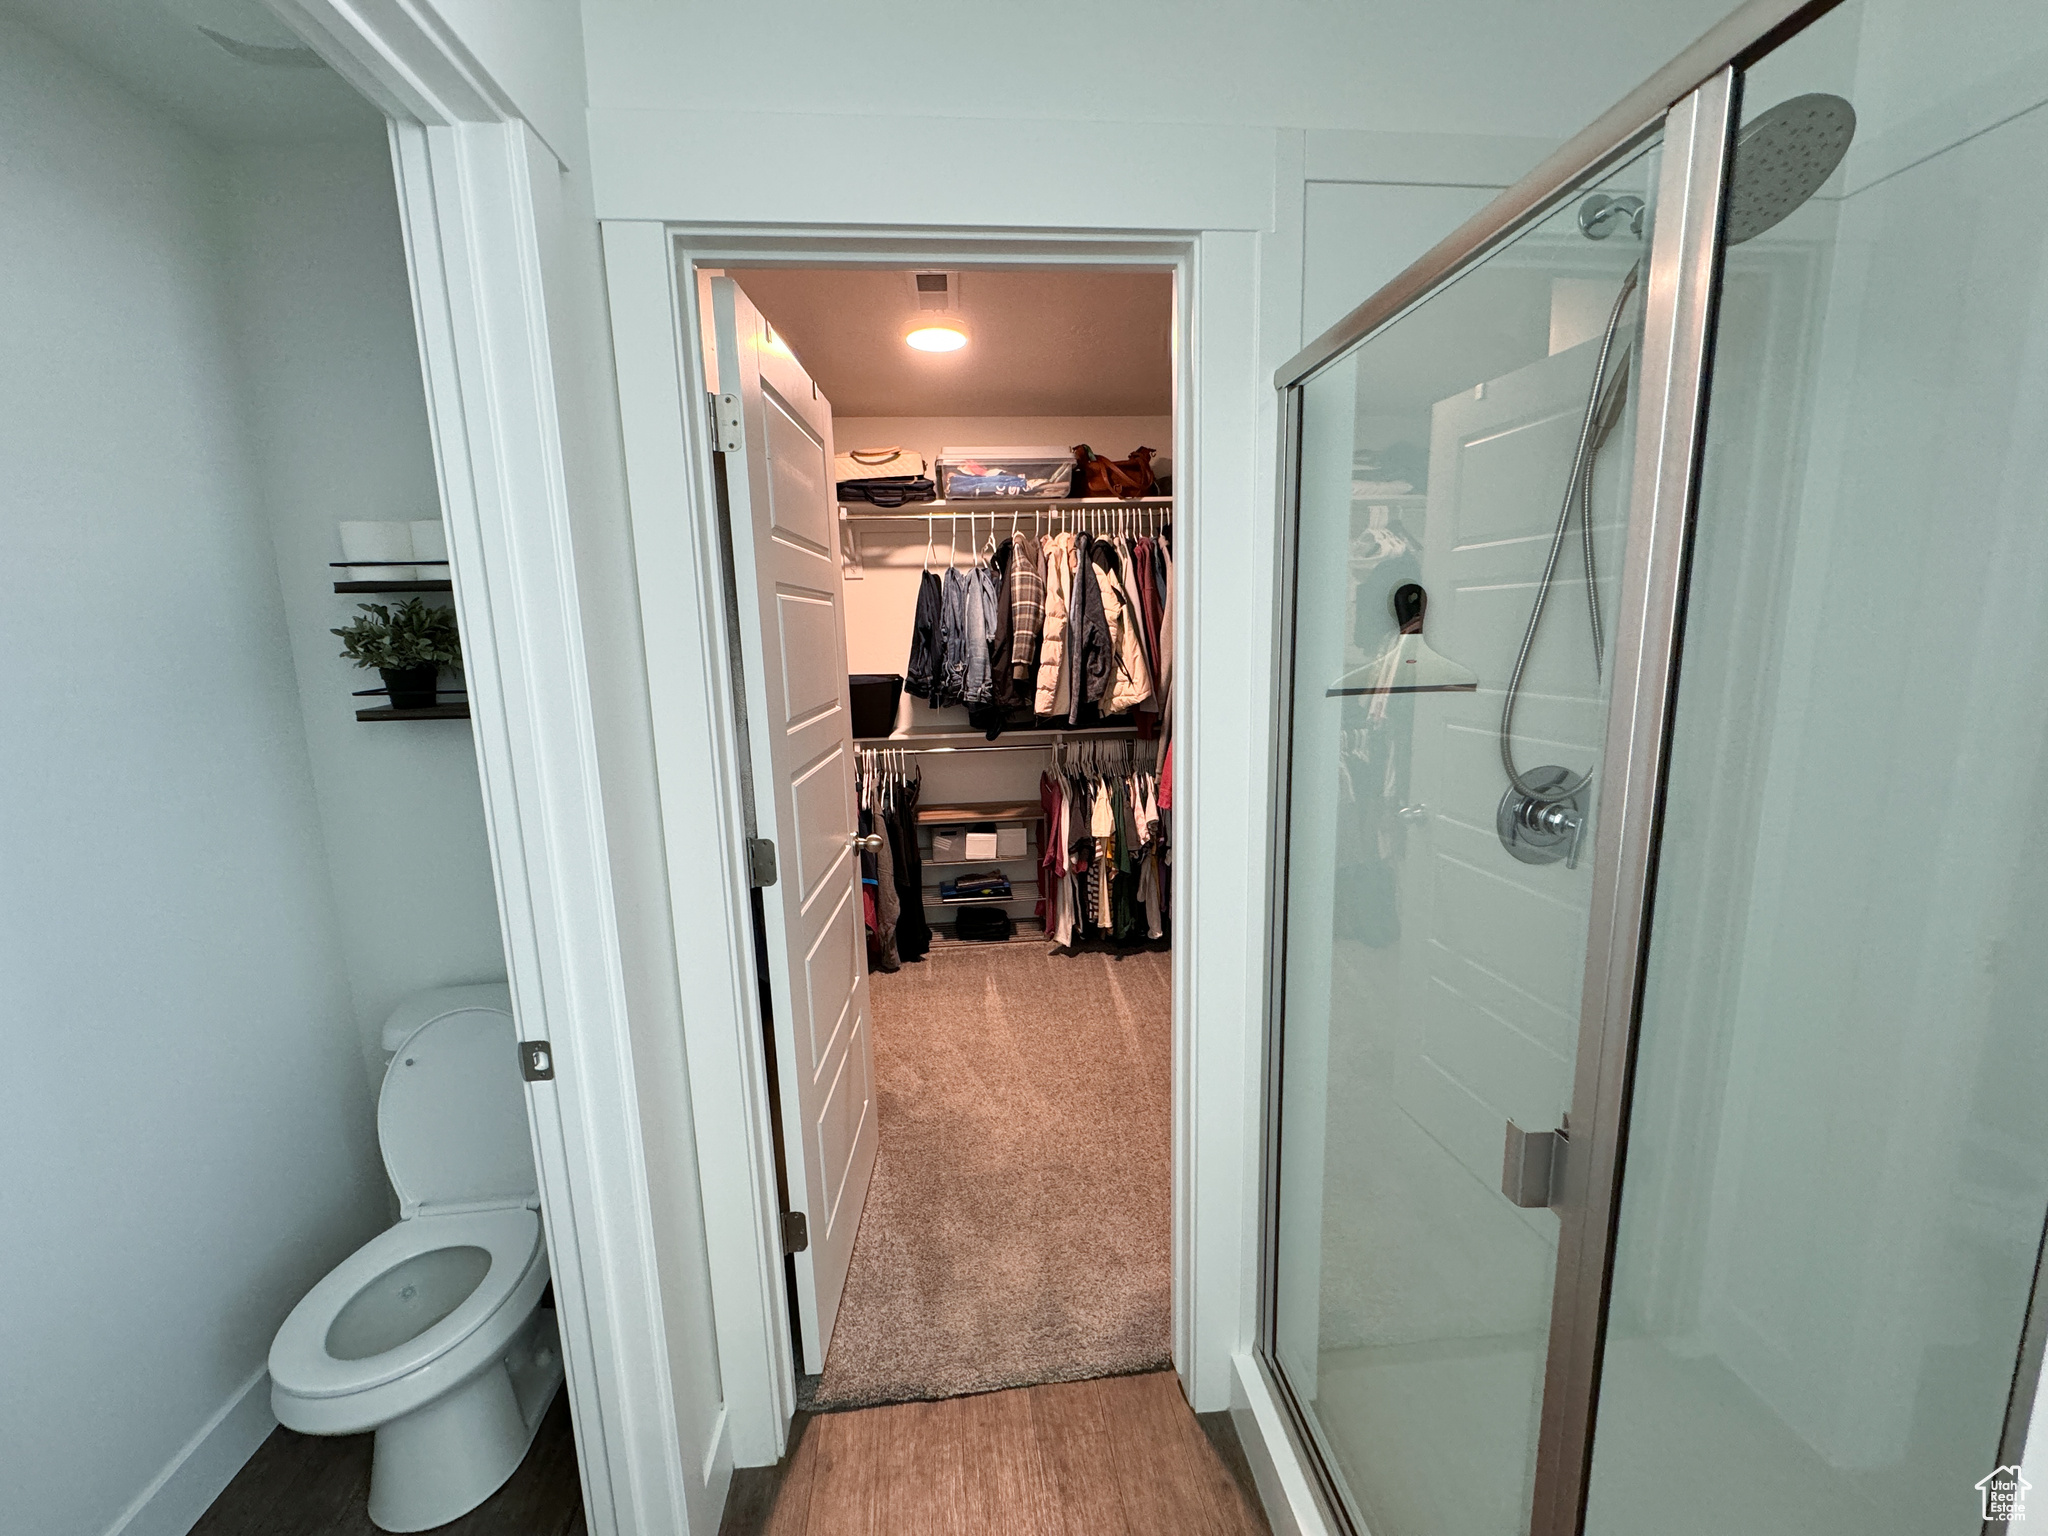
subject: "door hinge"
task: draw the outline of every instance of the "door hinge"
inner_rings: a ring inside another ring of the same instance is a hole
[[[760,838],[748,838],[750,881],[752,888],[765,888],[775,885],[778,877],[777,856],[775,846],[771,840]]]
[[[739,395],[707,392],[711,423],[713,451],[723,453],[738,452],[742,446],[743,420]]]
[[[526,1039],[518,1042],[522,1074],[525,1081],[551,1081],[555,1078],[551,1041],[544,1039]]]
[[[807,1218],[803,1212],[784,1212],[781,1216],[781,1232],[784,1255],[790,1255],[807,1251],[809,1244]]]

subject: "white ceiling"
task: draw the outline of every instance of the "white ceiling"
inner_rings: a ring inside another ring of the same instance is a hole
[[[762,269],[730,273],[804,364],[840,417],[1167,415],[1172,409],[1171,332],[1173,280],[1169,274],[1075,270],[967,271],[957,278],[961,317],[970,329],[970,346],[951,354],[921,353],[906,346],[901,335],[917,308],[906,271],[834,269]]]
[[[301,56],[293,63],[261,63],[237,56],[199,30],[202,24],[243,45],[278,51],[257,57],[290,58],[295,40],[258,0],[0,0],[0,10],[24,23],[208,143],[223,148],[249,144],[318,142],[383,133],[382,115],[322,63]]]

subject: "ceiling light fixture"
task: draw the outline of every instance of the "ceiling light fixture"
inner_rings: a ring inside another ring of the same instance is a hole
[[[969,337],[965,324],[949,316],[942,320],[920,315],[905,332],[904,341],[913,349],[928,352],[941,353],[957,351],[968,345]]]

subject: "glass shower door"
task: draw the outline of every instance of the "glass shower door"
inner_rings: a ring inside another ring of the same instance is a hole
[[[1561,1229],[1547,1181],[1573,1099],[1616,646],[1662,144],[1657,139],[1296,389],[1292,645],[1285,792],[1269,1334],[1272,1365],[1317,1445],[1330,1496],[1376,1536],[1520,1536],[1530,1528]]]
[[[2048,690],[2048,121],[2048,34],[2038,10],[1974,0],[1846,3],[1747,69],[1740,99],[1744,139],[1777,122],[1831,123],[1854,139],[1818,194],[1763,231],[1730,219],[1706,437],[1585,1529],[1592,1536],[1656,1529],[1670,1536],[1902,1536],[1971,1531],[2015,1493],[2039,1358],[2023,1349],[2048,1197]],[[2020,1532],[2048,1517],[2048,1471],[2021,1504]],[[1731,176],[1739,189],[1755,176],[1739,140]]]

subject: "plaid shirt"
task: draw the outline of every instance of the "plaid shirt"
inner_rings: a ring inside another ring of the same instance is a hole
[[[1011,675],[1020,684],[1030,683],[1036,676],[1044,613],[1043,546],[1029,534],[1019,534],[1014,543],[1010,564],[1013,577]],[[1030,704],[1030,690],[1019,690],[1026,704]]]

